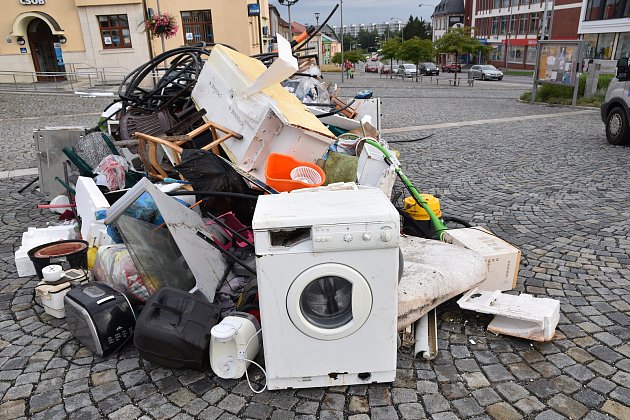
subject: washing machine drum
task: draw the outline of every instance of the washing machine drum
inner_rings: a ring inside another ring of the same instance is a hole
[[[303,291],[300,298],[300,309],[305,318],[311,323],[318,327],[328,329],[332,329],[342,327],[352,320],[352,283],[345,279],[337,276],[325,276],[317,279],[311,282]]]
[[[287,295],[287,310],[294,325],[305,334],[316,339],[332,340],[346,337],[358,330],[366,321],[370,313],[372,305],[372,296],[370,288],[366,280],[355,270],[347,266],[332,263],[311,267],[299,275],[292,284]]]

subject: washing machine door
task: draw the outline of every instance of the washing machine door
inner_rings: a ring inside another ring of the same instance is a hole
[[[352,334],[364,325],[370,314],[372,307],[372,294],[368,283],[360,273],[345,265],[334,263],[326,263],[311,267],[300,274],[291,285],[287,294],[287,311],[292,322],[303,333],[314,338],[324,340],[332,340],[344,338]]]

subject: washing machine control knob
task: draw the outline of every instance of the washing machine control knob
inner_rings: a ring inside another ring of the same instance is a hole
[[[390,227],[382,227],[381,230],[380,237],[383,242],[388,242],[392,240],[393,239],[393,235],[392,230]]]
[[[372,234],[368,232],[366,232],[362,234],[362,239],[365,241],[370,241],[372,237]]]
[[[353,235],[349,233],[348,233],[344,235],[343,238],[345,242],[351,242],[353,239]]]

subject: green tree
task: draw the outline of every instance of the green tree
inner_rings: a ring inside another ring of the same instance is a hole
[[[356,63],[364,60],[364,54],[362,50],[352,50],[350,51],[344,51],[344,60],[347,60],[353,63]],[[335,64],[342,64],[341,57],[341,52],[337,52],[332,56],[331,62]]]
[[[471,36],[471,27],[464,27],[462,28],[452,28],[444,35],[433,43],[434,48],[439,53],[454,53],[456,62],[459,55],[466,53],[475,53],[479,51],[484,52],[488,52],[488,47],[480,43],[479,40]],[[455,74],[455,80],[457,77],[457,71]]]
[[[390,59],[390,80],[393,76],[393,59],[399,59],[400,49],[401,43],[399,38],[392,38],[382,44],[381,54],[384,60]]]
[[[428,61],[432,60],[434,53],[433,45],[431,41],[426,39],[420,39],[415,37],[402,43],[400,47],[400,57],[406,61],[415,63],[416,67],[416,82],[418,79],[418,66],[421,61]]]

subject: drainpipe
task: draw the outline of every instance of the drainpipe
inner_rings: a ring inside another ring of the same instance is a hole
[[[152,46],[151,37],[148,31],[145,31],[146,38],[147,38],[148,51],[151,61],[154,57],[154,54]],[[148,9],[147,5],[146,0],[142,0],[143,14],[145,22],[147,19],[148,21]]]

